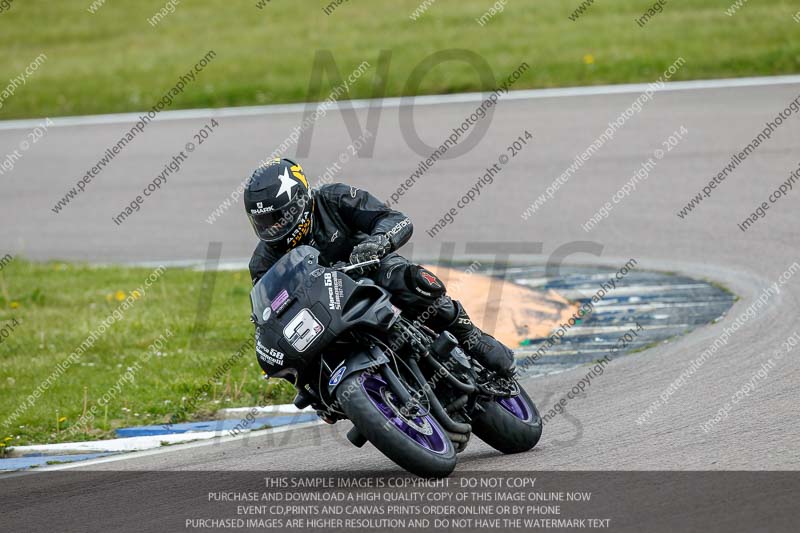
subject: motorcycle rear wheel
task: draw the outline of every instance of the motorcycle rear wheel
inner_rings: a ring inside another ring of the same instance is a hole
[[[347,377],[337,388],[336,393],[341,408],[363,436],[387,457],[406,470],[418,476],[440,478],[448,476],[454,469],[457,463],[456,452],[452,442],[436,420],[430,413],[413,417],[404,416],[399,412],[402,406],[381,376],[367,372],[360,372]]]
[[[519,395],[511,397],[497,397],[490,401],[480,403],[486,411],[473,418],[472,427],[473,434],[497,450],[505,454],[521,453],[529,450],[536,446],[542,434],[542,420],[535,405],[523,388],[520,387]]]

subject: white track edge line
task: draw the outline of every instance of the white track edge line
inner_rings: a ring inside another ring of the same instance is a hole
[[[161,111],[153,121],[187,120],[207,118],[260,116],[303,112],[307,106],[316,106],[320,103],[300,103],[271,105],[192,109],[168,111]],[[638,83],[540,89],[527,89],[511,91],[500,97],[500,101],[583,96],[638,93],[651,88],[652,83]],[[655,92],[770,86],[792,84],[800,84],[800,75],[784,75],[778,76],[735,78],[667,82],[660,88],[655,88]],[[393,97],[381,99],[361,99],[340,101],[338,107],[345,103],[354,109],[362,109],[377,105],[383,108],[394,108],[411,105],[432,105],[480,102],[486,98],[486,93],[473,92],[441,95],[425,95],[414,97]],[[142,113],[127,113],[58,117],[52,118],[52,127],[59,127],[132,123],[138,121]],[[44,118],[0,121],[0,130],[9,130],[33,128],[42,122]]]
[[[94,459],[73,462],[68,464],[33,469],[16,473],[23,475],[45,472],[89,467],[93,465],[135,459],[141,457],[188,450],[194,448],[226,443],[231,441],[242,440],[248,438],[255,438],[272,433],[273,434],[299,429],[303,429],[320,425],[323,421],[308,422],[248,432],[233,436],[228,435],[199,441],[172,445],[149,450],[129,452],[123,452],[111,456]],[[1,480],[12,475],[0,475]]]

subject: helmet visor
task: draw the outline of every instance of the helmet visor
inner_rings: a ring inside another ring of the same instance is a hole
[[[248,217],[258,237],[262,240],[268,243],[277,242],[289,235],[299,222],[305,210],[306,197],[301,197],[291,202],[283,208],[265,212],[248,213]]]

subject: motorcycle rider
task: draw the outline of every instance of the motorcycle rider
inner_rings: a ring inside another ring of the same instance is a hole
[[[388,207],[366,191],[340,183],[327,184],[312,190],[300,165],[288,159],[274,159],[254,170],[244,192],[245,210],[259,241],[248,266],[254,285],[283,254],[300,244],[309,245],[319,250],[319,262],[327,267],[339,261],[362,262],[374,258],[381,259],[379,264],[363,268],[361,273],[392,294],[394,304],[413,316],[418,316],[427,310],[430,318],[424,323],[436,332],[446,330],[454,335],[466,352],[484,367],[501,375],[512,375],[514,366],[513,351],[474,325],[461,304],[447,296],[445,286],[435,274],[395,253],[412,235],[412,223],[408,217]]]

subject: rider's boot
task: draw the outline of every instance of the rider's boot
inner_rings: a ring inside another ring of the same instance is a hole
[[[507,347],[492,336],[484,332],[474,325],[461,304],[454,299],[453,303],[458,311],[454,320],[444,328],[452,333],[459,342],[466,353],[471,357],[475,359],[484,367],[502,376],[513,376],[515,369],[515,361],[513,352]]]

